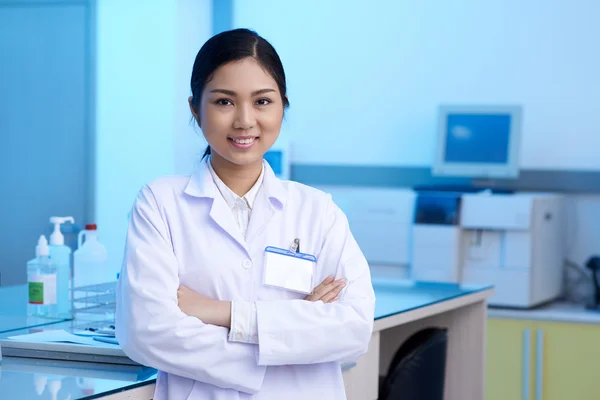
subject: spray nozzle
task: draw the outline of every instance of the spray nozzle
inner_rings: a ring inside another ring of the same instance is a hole
[[[45,236],[41,235],[38,241],[38,243],[36,247],[36,257],[45,256],[49,256],[49,249],[48,242]]]
[[[50,217],[50,223],[54,224],[54,230],[50,236],[50,245],[64,245],[64,236],[61,232],[60,227],[61,224],[68,222],[74,223],[74,217]]]

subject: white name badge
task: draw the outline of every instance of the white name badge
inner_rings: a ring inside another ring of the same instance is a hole
[[[313,275],[316,264],[316,258],[312,255],[269,246],[265,250],[264,275],[264,284],[270,286],[282,288],[292,291],[307,294],[311,293],[313,289]]]

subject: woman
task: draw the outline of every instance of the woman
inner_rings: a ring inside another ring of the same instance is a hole
[[[298,183],[279,180],[262,157],[277,139],[288,102],[284,70],[277,54],[269,43],[252,31],[241,29],[220,33],[205,43],[196,57],[192,72],[190,108],[209,145],[204,159],[190,177],[163,177],[143,186],[132,209],[118,294],[117,339],[129,358],[160,370],[154,399],[308,399],[314,396],[326,400],[345,399],[340,362],[355,360],[367,351],[374,319],[374,297],[368,265],[349,229],[347,219],[328,194]]]

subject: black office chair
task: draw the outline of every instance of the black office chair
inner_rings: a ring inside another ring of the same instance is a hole
[[[380,380],[379,400],[443,400],[444,393],[447,347],[447,330],[440,328],[427,328],[411,336],[400,348],[395,355],[390,366],[388,375]]]

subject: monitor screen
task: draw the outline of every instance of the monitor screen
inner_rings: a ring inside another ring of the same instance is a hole
[[[436,154],[432,170],[434,175],[438,176],[484,178],[514,178],[518,176],[519,170],[519,162],[518,158],[521,126],[521,106],[488,106],[484,105],[472,106],[444,105],[439,108],[438,135]]]
[[[275,175],[279,177],[283,174],[283,155],[281,150],[270,150],[265,153],[264,158],[270,165]]]
[[[264,155],[264,159],[269,165],[277,177],[284,180],[290,180],[290,144],[286,142],[280,141],[282,142],[277,141]]]
[[[504,164],[508,162],[511,125],[511,116],[506,114],[448,114],[447,119],[445,157],[445,162],[464,163],[477,163]]]

